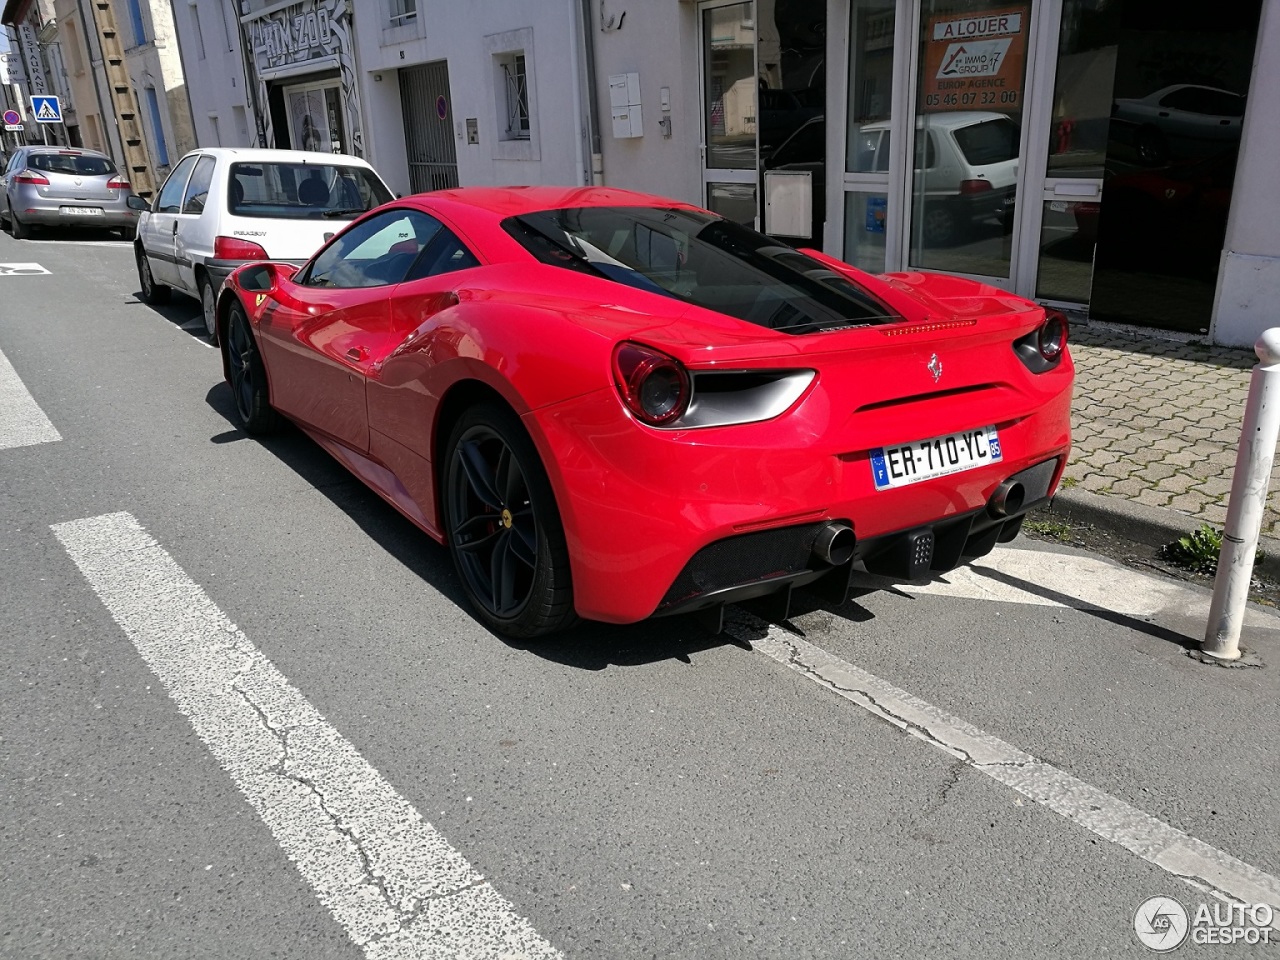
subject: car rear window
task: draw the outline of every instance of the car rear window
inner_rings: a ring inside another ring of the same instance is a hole
[[[510,218],[502,226],[540,262],[601,277],[726,314],[757,325],[794,334],[899,321],[899,317],[870,293],[813,259],[770,238],[709,213],[681,209],[645,207],[590,207],[551,210]]]
[[[115,174],[116,168],[113,162],[106,158],[75,154],[62,154],[36,153],[29,156],[27,162],[28,167],[45,172],[66,174],[80,176],[97,176]]]
[[[263,162],[232,164],[229,171],[228,191],[228,210],[235,216],[284,219],[319,219],[348,220],[394,198],[376,176],[366,168],[342,164]]]
[[[1018,157],[1019,142],[1019,127],[1008,119],[993,119],[954,129],[953,135],[967,162],[974,166],[1014,160]]]

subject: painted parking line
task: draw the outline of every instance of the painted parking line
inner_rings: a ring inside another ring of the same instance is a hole
[[[61,436],[33,398],[5,355],[0,351],[0,450],[62,440]]]
[[[517,957],[529,960],[563,957],[355,750],[275,668],[133,516],[123,512],[52,525],[53,532],[199,736],[267,826],[303,878],[370,960],[410,960],[451,957]]]
[[[8,262],[0,264],[0,277],[15,276],[30,276],[49,275],[50,271],[38,263],[30,262]]]
[[[765,624],[743,611],[726,617],[726,630],[770,658],[808,678],[829,691],[961,761],[1103,839],[1116,844],[1204,893],[1248,904],[1269,903],[1276,911],[1274,926],[1280,930],[1280,880],[991,735],[876,676],[772,624],[761,639]]]

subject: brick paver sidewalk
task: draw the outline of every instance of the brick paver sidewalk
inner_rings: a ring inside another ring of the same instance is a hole
[[[1095,493],[1126,498],[1153,507],[1171,508],[1187,515],[1188,533],[1202,521],[1223,527],[1251,369],[1258,361],[1252,350],[1224,349],[1137,336],[1078,323],[1071,328],[1072,351],[1077,370],[1073,409],[1073,451],[1064,482]],[[1261,532],[1272,537],[1280,533],[1280,515],[1270,503]],[[1274,470],[1271,491],[1280,490],[1280,470]]]

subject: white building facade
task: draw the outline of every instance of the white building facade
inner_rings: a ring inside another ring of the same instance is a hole
[[[157,187],[181,156],[196,146],[196,135],[194,130],[186,80],[183,71],[170,5],[162,0],[112,0],[116,28],[124,49],[125,63],[136,108],[146,140],[153,180]]]
[[[370,0],[359,4],[356,17],[360,90],[364,106],[367,157],[397,192],[413,192],[455,185],[500,184],[581,184],[589,181],[591,168],[580,0],[550,0],[535,4],[513,0],[477,0],[462,13],[456,5],[437,0]]]
[[[637,77],[642,135],[612,136],[606,118],[602,146],[604,181],[692,200],[799,246],[815,246],[871,272],[924,269],[957,274],[1123,326],[1147,327],[1231,345],[1247,345],[1276,320],[1273,306],[1280,298],[1280,204],[1273,187],[1280,146],[1280,70],[1280,0],[1245,0],[1213,9],[1147,0],[699,0],[639,5],[606,0],[591,5],[597,92],[609,111],[612,75]]]
[[[173,0],[172,16],[184,74],[186,78],[196,139],[200,146],[258,146],[265,141],[265,128],[260,130],[249,73],[242,51],[243,37],[237,0]]]

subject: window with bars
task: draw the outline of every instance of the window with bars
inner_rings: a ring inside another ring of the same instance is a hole
[[[501,55],[497,58],[505,92],[505,124],[504,139],[530,139],[530,120],[526,62],[523,51],[513,51]]]
[[[417,16],[417,0],[390,0],[390,15],[389,22],[390,26],[399,26],[415,20]]]

